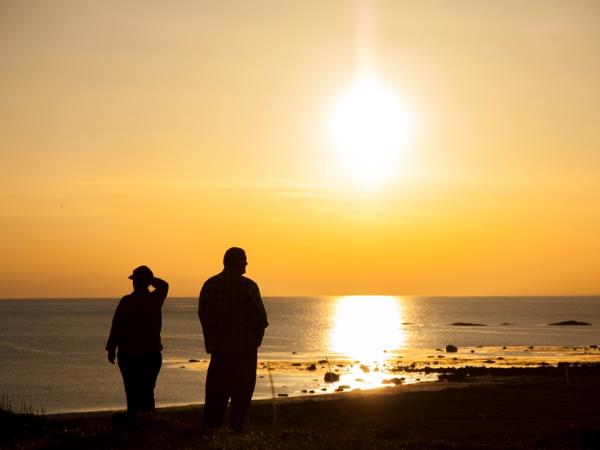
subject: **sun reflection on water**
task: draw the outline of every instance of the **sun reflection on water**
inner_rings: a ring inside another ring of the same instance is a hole
[[[330,337],[330,347],[332,351],[364,362],[369,362],[384,359],[386,350],[397,349],[404,345],[406,338],[401,326],[403,315],[402,303],[399,297],[391,296],[345,296],[337,299],[334,310],[334,323]]]

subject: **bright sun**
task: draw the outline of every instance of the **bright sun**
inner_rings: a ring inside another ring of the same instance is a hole
[[[410,113],[397,95],[385,86],[373,74],[363,73],[335,102],[329,116],[327,132],[332,141],[334,150],[346,173],[363,187],[372,188],[394,176],[397,166],[413,127]]]

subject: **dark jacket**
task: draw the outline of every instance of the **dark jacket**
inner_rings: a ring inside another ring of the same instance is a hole
[[[167,296],[168,284],[161,280],[155,284],[155,291],[135,291],[121,299],[114,314],[110,334],[106,346],[106,350],[111,351],[118,349],[119,354],[125,356],[137,356],[162,351],[161,334],[162,319],[161,308]]]
[[[241,275],[224,270],[224,271],[206,281],[203,286],[199,298],[198,315],[202,326],[207,353],[239,352],[258,348],[261,344],[265,329],[268,325],[266,312],[260,294],[259,288],[255,282]]]

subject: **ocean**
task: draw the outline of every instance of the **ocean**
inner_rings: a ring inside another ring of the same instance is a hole
[[[271,380],[277,395],[301,395],[312,389],[319,393],[331,393],[334,387],[323,383],[322,374],[334,367],[343,375],[342,382],[356,386],[373,387],[386,376],[385,361],[391,358],[432,358],[449,344],[459,347],[458,356],[489,358],[503,353],[506,357],[555,360],[586,355],[593,359],[600,358],[600,353],[592,355],[589,346],[600,345],[600,297],[449,297],[345,296],[341,297],[281,297],[264,299],[270,324],[259,352],[260,367],[255,398],[269,398],[272,394]],[[107,362],[104,348],[117,299],[0,299],[0,393],[11,400],[17,410],[21,404],[46,413],[123,409],[126,404],[119,369]],[[193,298],[168,298],[163,309],[163,365],[156,388],[157,406],[199,403],[203,401],[206,364],[209,357],[204,350],[201,328],[196,314],[198,301]],[[376,368],[359,378],[356,371],[350,370],[351,363]],[[591,326],[553,326],[549,324],[569,320],[588,322]],[[317,371],[304,371],[306,363],[317,363]],[[349,363],[336,366],[334,362],[343,360]]]

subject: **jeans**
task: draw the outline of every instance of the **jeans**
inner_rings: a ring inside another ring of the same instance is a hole
[[[160,352],[157,352],[148,354],[136,356],[126,356],[119,354],[118,359],[118,363],[123,379],[127,400],[127,409],[128,413],[146,412],[153,412],[155,409],[154,390],[156,382],[162,363],[162,356]]]
[[[230,428],[235,431],[240,431],[243,426],[255,387],[257,363],[257,351],[254,349],[249,351],[225,353],[212,353],[207,374],[204,417],[204,426],[208,428],[219,428],[222,424],[229,399],[231,398]]]

